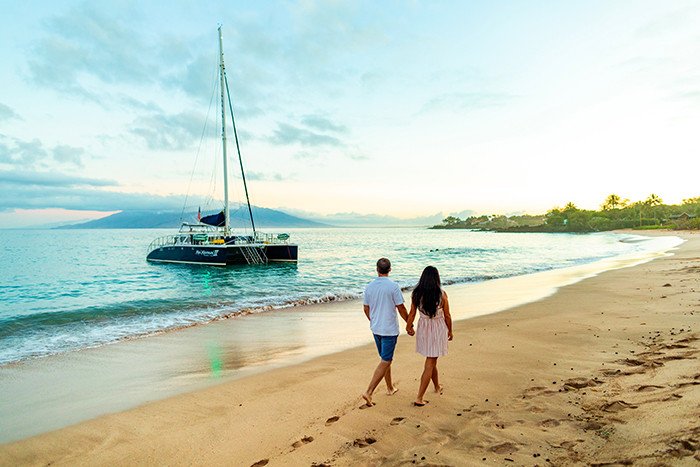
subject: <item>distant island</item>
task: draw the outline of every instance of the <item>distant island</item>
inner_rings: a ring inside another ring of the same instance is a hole
[[[197,212],[184,212],[180,210],[131,210],[116,213],[103,218],[75,224],[54,227],[58,229],[126,229],[149,228],[177,228],[184,222],[197,223]],[[321,227],[329,227],[329,225],[291,215],[277,210],[252,206],[256,227],[270,228]],[[247,210],[243,212],[239,209],[231,209],[231,217],[234,227],[238,221],[242,225],[249,225]],[[215,214],[215,211],[201,213],[202,215]]]
[[[443,219],[440,224],[435,225],[430,229],[466,229],[505,232],[547,232],[554,233],[577,232],[596,232],[627,228],[643,230],[654,229],[700,229],[700,197],[684,199],[681,205],[665,205],[659,196],[652,194],[644,201],[631,202],[615,194],[611,194],[605,200],[599,210],[586,210],[577,208],[574,203],[569,202],[562,208],[557,207],[542,215],[520,215],[516,216],[494,215],[471,216],[464,219],[452,216]]]

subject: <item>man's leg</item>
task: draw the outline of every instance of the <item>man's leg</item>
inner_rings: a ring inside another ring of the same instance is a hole
[[[392,395],[398,391],[398,388],[393,384],[391,374],[391,366],[389,366],[386,371],[384,378],[386,383],[387,389],[387,393],[388,395]]]
[[[381,360],[379,364],[375,370],[367,390],[362,396],[368,405],[372,405],[372,395],[374,391],[378,385],[385,376],[388,370],[390,369],[391,361]]]

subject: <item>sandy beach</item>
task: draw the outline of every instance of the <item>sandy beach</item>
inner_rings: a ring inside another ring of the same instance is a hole
[[[401,390],[389,397],[379,387],[373,408],[361,409],[360,396],[377,361],[376,348],[367,345],[165,399],[23,440],[0,446],[0,465],[123,465],[127,464],[210,465],[535,465],[696,465],[700,460],[700,367],[697,360],[700,340],[697,324],[700,311],[700,234],[674,233],[688,240],[669,255],[637,266],[609,271],[562,288],[552,296],[494,314],[456,321],[449,355],[438,360],[444,393],[428,395],[429,404],[422,408],[412,407],[423,359],[414,352],[414,341],[404,334],[400,337],[392,372]],[[453,309],[469,308],[470,296],[456,287],[451,295]]]

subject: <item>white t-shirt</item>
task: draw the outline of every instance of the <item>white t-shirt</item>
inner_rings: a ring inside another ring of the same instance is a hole
[[[370,311],[370,328],[374,334],[385,336],[399,336],[399,325],[396,307],[404,303],[403,297],[399,285],[388,278],[380,276],[366,286],[364,293],[364,304],[369,305]]]

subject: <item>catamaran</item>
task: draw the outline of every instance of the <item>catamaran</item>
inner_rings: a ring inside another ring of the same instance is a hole
[[[198,215],[198,221],[194,223],[183,222],[177,234],[160,237],[152,241],[148,248],[147,260],[152,262],[183,263],[224,266],[234,264],[266,264],[270,262],[287,261],[296,262],[298,258],[298,245],[289,242],[289,234],[266,234],[256,230],[242,160],[224,62],[223,44],[221,26],[218,27],[219,48],[219,73],[221,105],[221,130],[224,184],[224,206],[222,211],[216,214],[202,217]],[[226,111],[226,99],[230,111],[232,127],[241,171],[248,212],[253,234],[235,234],[232,228],[229,205]]]

